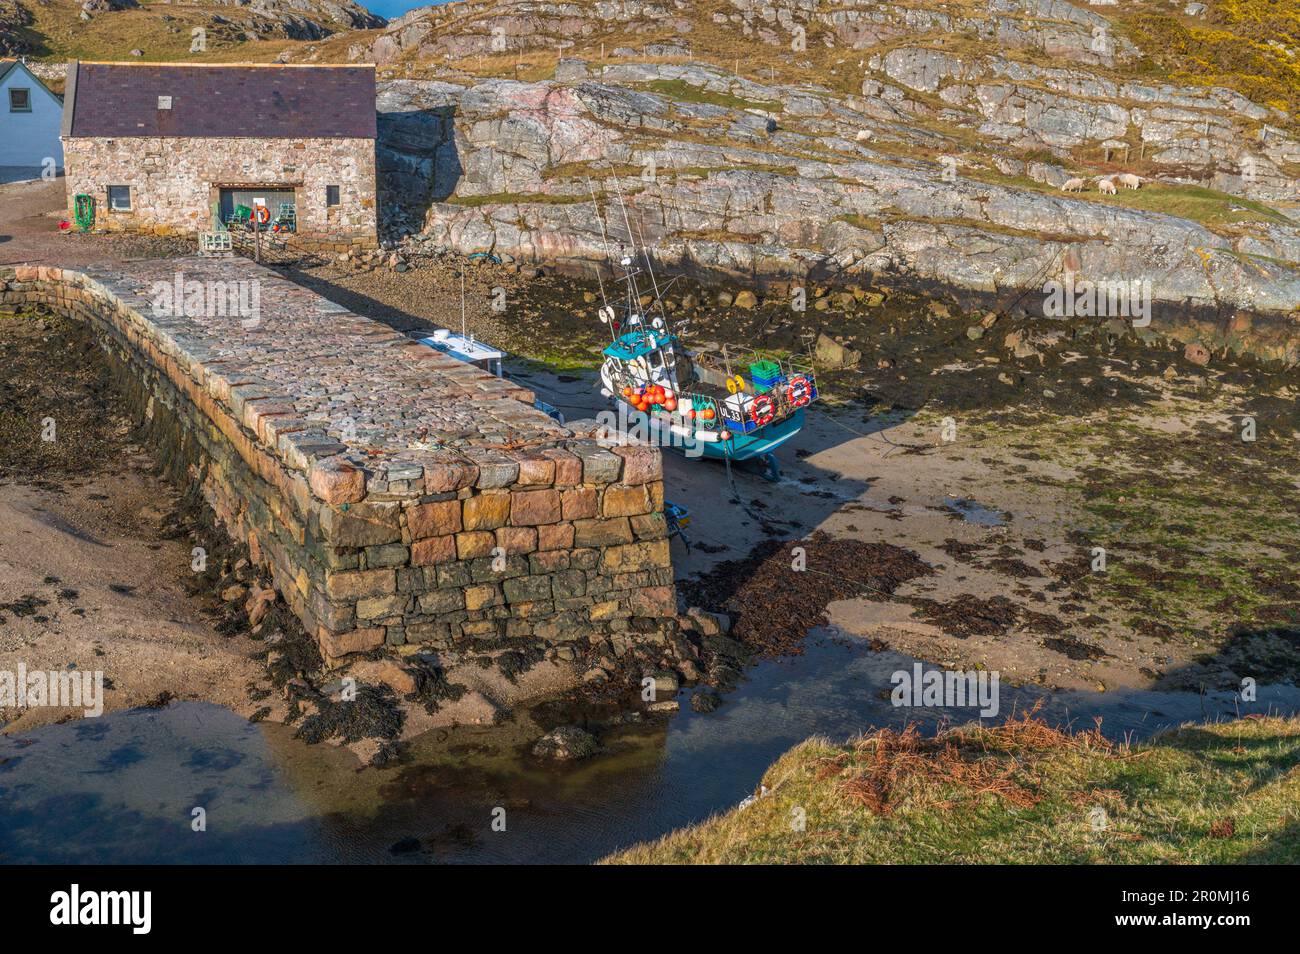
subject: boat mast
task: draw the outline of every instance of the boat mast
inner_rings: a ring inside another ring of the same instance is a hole
[[[607,262],[610,266],[612,272],[612,257],[610,251],[608,234],[604,218],[601,213],[592,182],[588,175],[587,182],[592,200],[593,210],[599,224]],[[598,267],[597,276],[603,305],[610,316],[614,316],[614,311],[608,300],[603,282],[603,277]],[[618,336],[612,318],[607,322],[613,340],[617,340]]]
[[[462,340],[468,340],[467,331],[466,309],[465,286],[465,279],[463,267],[460,272],[461,309],[462,317]]]

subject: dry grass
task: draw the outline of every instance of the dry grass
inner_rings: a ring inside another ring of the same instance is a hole
[[[33,15],[31,30],[40,46],[35,55],[46,60],[131,60],[130,51],[137,48],[143,51],[142,61],[249,62],[271,62],[285,48],[301,48],[303,43],[287,40],[246,41],[234,27],[213,27],[210,23],[211,14],[220,12],[221,8],[149,3],[138,8],[95,15],[88,21],[80,20],[80,3],[73,0],[50,0],[46,3],[27,3]],[[207,49],[201,53],[190,53],[192,27],[201,25],[207,29]]]
[[[784,755],[763,777],[767,793],[752,804],[606,859],[614,863],[1199,863],[1290,862],[1300,861],[1300,719],[1255,718],[1210,725],[1190,725],[1140,746],[1113,745],[1095,729],[1074,733],[1055,730],[1030,714],[994,728],[963,727],[926,739],[915,730],[883,730],[841,746],[813,738]]]

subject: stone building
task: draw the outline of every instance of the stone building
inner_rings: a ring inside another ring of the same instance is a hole
[[[69,214],[79,193],[95,199],[95,228],[193,235],[265,203],[271,218],[309,245],[368,246],[376,243],[375,134],[375,72],[373,66],[327,66],[103,63],[75,61],[69,64],[62,127]]]

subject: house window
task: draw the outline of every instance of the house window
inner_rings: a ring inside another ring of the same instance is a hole
[[[26,88],[9,88],[9,104],[11,112],[30,112],[32,108],[30,98],[30,89]]]
[[[123,185],[118,186],[108,186],[108,200],[109,210],[115,212],[130,212],[132,207],[130,187]]]
[[[338,206],[340,203],[340,187],[337,185],[328,185],[326,188],[326,202],[327,206]]]

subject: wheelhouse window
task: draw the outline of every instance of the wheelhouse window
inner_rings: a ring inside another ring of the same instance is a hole
[[[30,89],[26,88],[9,88],[9,107],[11,112],[31,112],[31,104]]]
[[[328,207],[338,206],[340,203],[340,187],[337,185],[328,185],[326,188],[326,203]]]
[[[108,202],[109,210],[115,212],[129,212],[132,208],[130,187],[124,185],[108,186]]]

